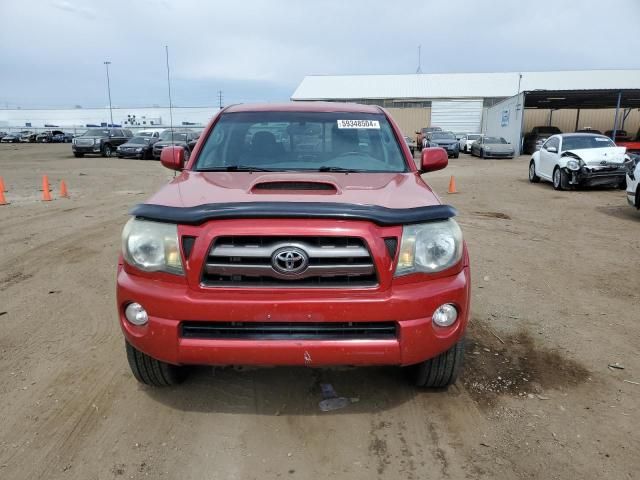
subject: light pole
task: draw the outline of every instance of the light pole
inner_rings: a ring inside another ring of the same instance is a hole
[[[110,112],[110,120],[111,128],[113,128],[113,120],[112,107],[110,89],[109,67],[111,63],[110,61],[104,61],[106,68],[107,83],[108,89],[109,106]]]

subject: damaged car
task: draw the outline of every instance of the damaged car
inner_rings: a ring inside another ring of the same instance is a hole
[[[584,186],[610,186],[622,189],[626,187],[626,175],[629,158],[624,147],[617,147],[610,138],[602,135],[588,134],[561,134],[551,136],[531,158],[529,166],[529,182],[536,183],[542,179],[552,182],[555,190],[563,190],[571,187]]]

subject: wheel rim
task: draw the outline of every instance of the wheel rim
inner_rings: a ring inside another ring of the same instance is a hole
[[[105,146],[105,155],[106,157],[110,157],[111,155],[111,148],[109,146]]]
[[[531,181],[535,176],[535,166],[532,162],[530,165],[529,172],[529,177]]]
[[[557,188],[560,184],[560,173],[559,169],[556,169],[554,173],[554,184]]]

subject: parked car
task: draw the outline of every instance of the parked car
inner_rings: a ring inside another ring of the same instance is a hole
[[[20,132],[20,142],[25,143],[35,143],[36,139],[36,133],[31,131],[24,131]]]
[[[535,184],[542,179],[552,182],[555,190],[562,190],[572,186],[585,186],[608,185],[625,189],[627,168],[626,162],[631,160],[625,153],[625,148],[616,146],[610,138],[602,135],[573,133],[567,134],[553,135],[543,144],[539,151],[534,153],[529,164],[529,181]]]
[[[116,154],[119,158],[128,158],[153,159],[153,146],[159,139],[158,137],[150,136],[134,136],[125,143],[117,147]]]
[[[481,158],[506,158],[513,159],[515,152],[513,145],[501,137],[487,136],[483,135],[472,143],[470,151],[471,155],[480,157]]]
[[[74,138],[72,144],[72,151],[75,157],[82,157],[86,154],[95,154],[110,157],[115,153],[118,146],[124,144],[133,136],[130,130],[118,128],[90,128],[82,135]]]
[[[616,130],[616,134],[615,137],[614,142],[625,142],[630,140],[631,138],[627,131],[623,130]],[[604,133],[607,137],[614,139],[613,138],[613,130],[609,130]]]
[[[415,140],[408,136],[404,136],[405,141],[410,150],[410,151],[412,155],[414,154],[416,149],[416,145]]]
[[[191,152],[195,146],[199,137],[199,133],[189,129],[179,129],[181,130],[174,129],[173,132],[169,129],[163,131],[160,135],[159,140],[153,146],[153,158],[159,160],[163,148],[167,146],[180,146],[184,147],[185,155],[187,160],[189,159]]]
[[[459,149],[465,153],[470,153],[471,146],[473,142],[481,138],[484,134],[465,134],[459,141]]]
[[[523,153],[531,154],[538,150],[540,147],[550,136],[562,133],[557,126],[535,126],[530,133],[525,134],[523,141]]]
[[[424,138],[428,133],[438,131],[442,131],[441,127],[434,126],[432,127],[425,127],[415,132],[417,136],[416,139],[417,150],[422,150],[424,142]]]
[[[423,148],[430,147],[441,147],[445,149],[449,157],[459,158],[459,143],[455,136],[452,132],[444,131],[433,131],[428,133],[423,141]]]
[[[39,133],[36,137],[36,143],[63,143],[66,137],[64,132],[60,130],[50,130]]]
[[[627,163],[626,184],[627,199],[630,205],[640,209],[640,155],[631,153],[629,162]]]
[[[6,132],[0,131],[0,140],[5,136],[9,134]]]
[[[323,366],[338,365],[385,365],[410,366],[417,386],[442,388],[454,383],[464,355],[464,337],[469,315],[470,279],[468,253],[452,207],[444,205],[419,174],[444,168],[449,160],[441,147],[423,150],[420,170],[402,144],[402,134],[388,114],[373,106],[334,103],[295,102],[281,105],[236,105],[217,113],[202,136],[195,154],[185,163],[185,147],[169,145],[162,150],[161,164],[180,173],[146,203],[135,206],[124,230],[117,275],[117,311],[126,342],[127,359],[136,380],[152,386],[166,386],[182,381],[186,366],[195,364]],[[298,149],[298,143],[319,145],[318,150]]]
[[[626,148],[627,153],[635,153],[640,154],[640,128],[633,138],[629,137],[625,140],[621,140],[619,139],[615,141],[616,145]],[[619,137],[616,135],[617,139]]]
[[[19,133],[11,133],[4,135],[0,141],[2,143],[20,143],[21,141],[21,134]]]

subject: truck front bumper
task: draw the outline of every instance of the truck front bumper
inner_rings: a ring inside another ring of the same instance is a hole
[[[117,298],[120,323],[127,341],[137,349],[156,359],[178,365],[296,365],[317,366],[340,365],[412,365],[434,357],[450,348],[463,337],[469,317],[470,273],[465,254],[465,265],[459,272],[450,276],[394,285],[386,291],[330,291],[324,290],[247,292],[215,289],[205,292],[192,290],[186,285],[155,280],[130,273],[120,264],[117,279]],[[190,338],[181,337],[181,321],[199,322],[396,322],[395,338],[333,340]],[[458,310],[458,319],[451,327],[436,327],[432,321],[433,312],[444,303],[454,304]],[[125,319],[124,310],[130,302],[138,302],[148,311],[149,321],[145,326],[135,326]]]

